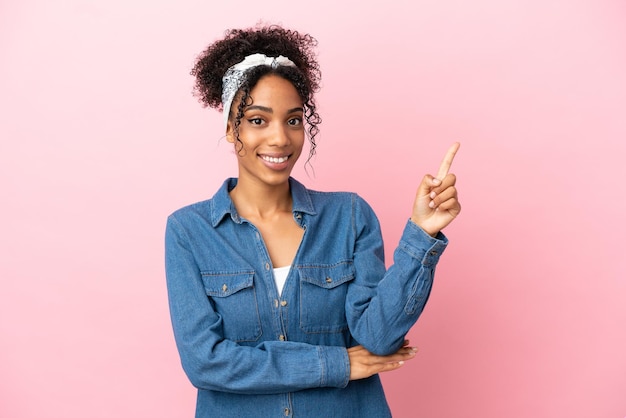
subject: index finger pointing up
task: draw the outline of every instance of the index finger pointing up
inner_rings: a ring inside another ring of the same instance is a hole
[[[454,158],[460,146],[460,142],[455,142],[448,150],[440,166],[438,173],[436,177],[437,179],[442,180],[448,173]]]

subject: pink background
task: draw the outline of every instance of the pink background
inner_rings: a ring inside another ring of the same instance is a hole
[[[228,2],[87,0],[0,2],[0,187],[2,198],[0,225],[0,416],[10,418],[59,417],[192,417],[196,393],[182,372],[169,323],[163,269],[163,234],[166,215],[180,206],[210,197],[226,176],[236,175],[235,159],[222,135],[220,114],[202,108],[190,94],[193,79],[188,74],[196,54],[229,27],[249,26],[262,19],[313,33],[318,38],[324,85],[318,99],[324,122],[314,165],[316,176],[307,177],[300,165],[295,175],[312,189],[358,191],[379,213],[389,255],[409,214],[414,191],[423,173],[435,171],[450,142],[463,143],[454,165],[463,206],[461,217],[445,231],[452,241],[441,263],[431,301],[409,338],[421,349],[418,357],[399,371],[383,376],[395,417],[626,417],[626,271],[623,238],[626,233],[624,188],[626,145],[626,5],[622,0],[326,1],[298,3],[277,0]]]

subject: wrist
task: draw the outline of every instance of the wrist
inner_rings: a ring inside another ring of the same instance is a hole
[[[422,224],[412,217],[410,217],[410,221],[413,223],[423,231],[427,234],[434,238],[437,236],[440,231],[441,230],[432,231],[427,228],[424,226]]]

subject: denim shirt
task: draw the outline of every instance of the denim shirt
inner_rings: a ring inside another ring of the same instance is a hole
[[[394,253],[394,264],[386,270],[379,223],[371,207],[355,193],[311,191],[290,177],[294,219],[305,231],[280,297],[273,276],[273,268],[267,249],[257,228],[237,213],[228,192],[235,187],[237,179],[228,179],[212,199],[181,208],[168,217],[166,232],[166,274],[171,320],[183,368],[191,382],[198,389],[196,417],[387,417],[391,416],[378,374],[366,379],[351,381],[347,348],[359,344],[371,352],[382,355],[394,353],[402,346],[405,336],[424,308],[431,289],[435,266],[448,241],[441,233],[434,239],[409,220]]]

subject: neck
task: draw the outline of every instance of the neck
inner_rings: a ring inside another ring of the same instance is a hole
[[[231,198],[234,203],[238,213],[245,218],[251,219],[256,218],[266,218],[271,216],[280,212],[291,212],[292,208],[292,199],[288,182],[274,186],[263,184],[252,183],[248,181],[243,181],[240,177],[236,186],[230,193]]]

